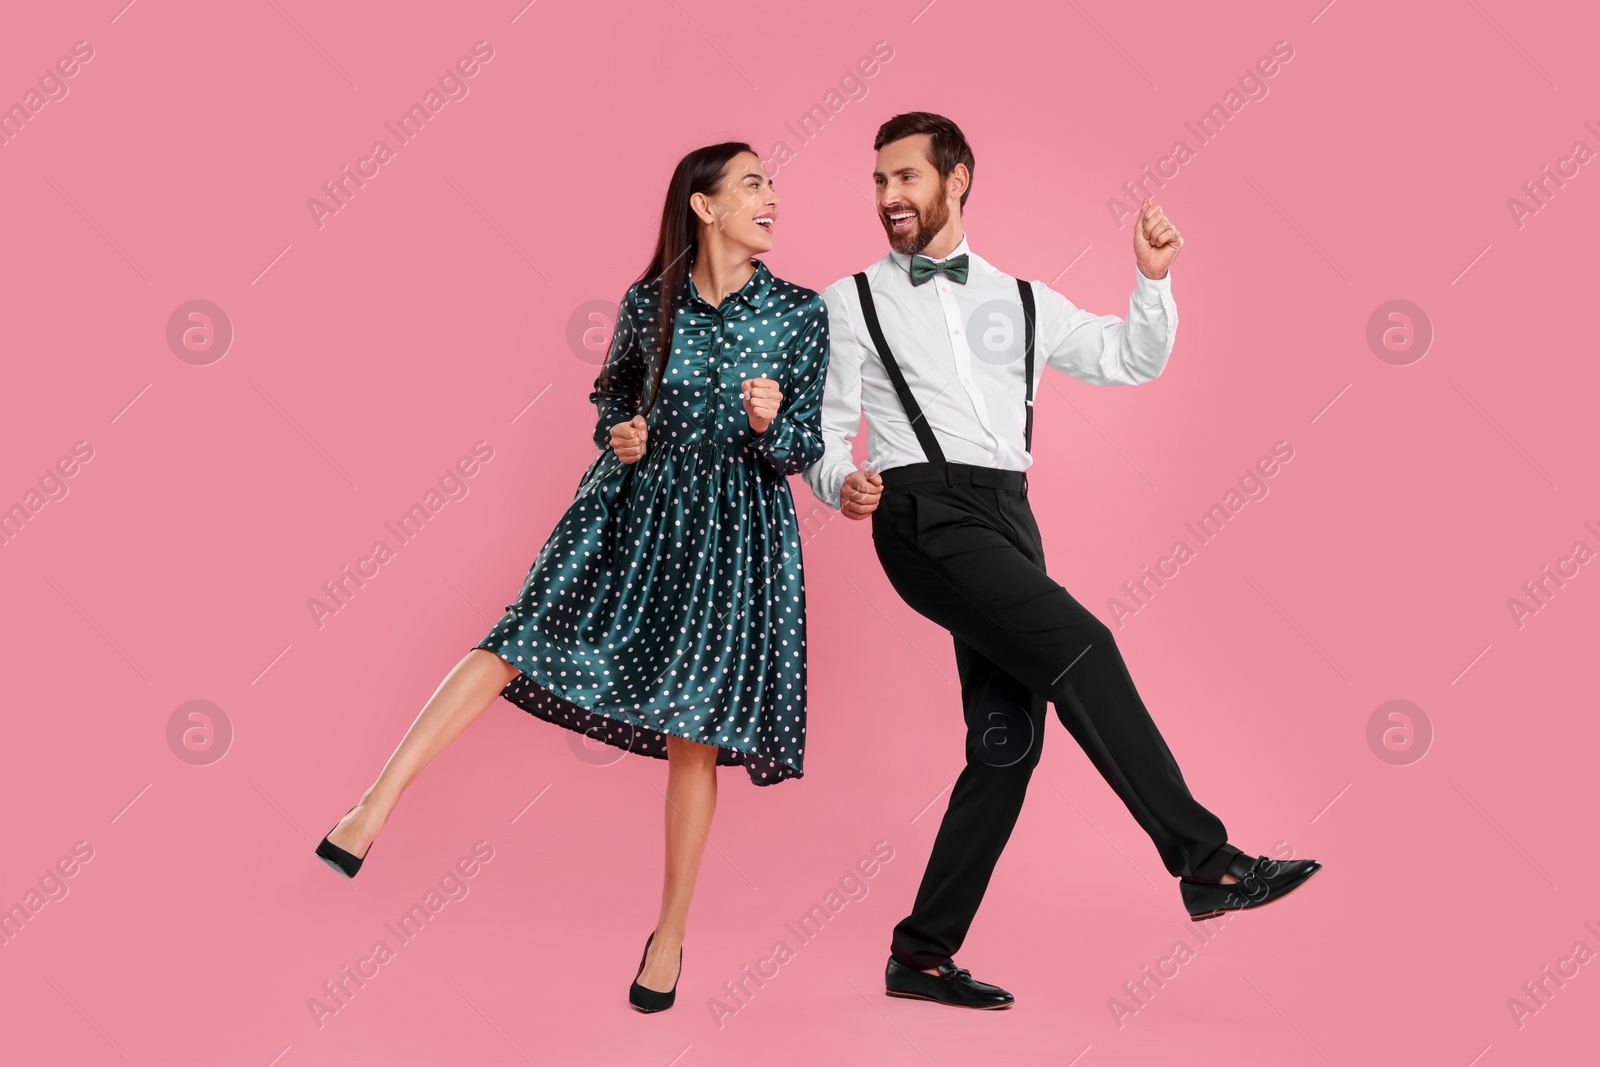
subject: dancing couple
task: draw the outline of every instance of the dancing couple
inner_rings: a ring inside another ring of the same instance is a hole
[[[649,1013],[674,1004],[689,908],[717,800],[717,766],[739,765],[757,787],[802,777],[806,724],[806,617],[799,527],[787,478],[800,473],[821,502],[871,526],[876,555],[899,596],[952,634],[966,724],[966,766],[955,783],[911,912],[892,930],[885,993],[972,1008],[1007,1008],[1015,997],[954,964],[1038,763],[1048,703],[1151,838],[1195,921],[1280,899],[1320,869],[1315,860],[1276,862],[1230,845],[1222,822],[1195,800],[1136,690],[1109,630],[1046,573],[1040,535],[1027,500],[1034,395],[1045,364],[1097,385],[1138,384],[1162,372],[1177,322],[1168,273],[1183,240],[1159,207],[1146,199],[1133,230],[1136,276],[1127,319],[1088,314],[1045,285],[1008,276],[970,250],[960,217],[972,186],[974,155],[959,127],[944,117],[918,111],[892,117],[876,134],[876,211],[891,250],[879,261],[819,293],[776,277],[758,257],[772,249],[780,199],[758,155],[744,142],[714,144],[686,154],[671,176],[653,257],[621,302],[609,354],[593,388],[598,454],[499,623],[445,676],[378,777],[315,850],[332,867],[353,878],[407,785],[499,695],[537,717],[630,752],[667,760],[664,876],[659,912],[628,994],[630,1004]],[[850,446],[865,413],[869,460],[858,470]]]

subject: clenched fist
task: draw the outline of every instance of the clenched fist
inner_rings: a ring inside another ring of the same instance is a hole
[[[856,470],[848,475],[840,491],[842,513],[848,517],[857,520],[868,518],[878,507],[882,490],[882,478],[877,472]]]
[[[1156,280],[1163,279],[1183,244],[1181,235],[1165,216],[1161,208],[1146,197],[1137,220],[1133,237],[1137,267],[1147,277]]]
[[[628,464],[638,461],[644,454],[646,448],[648,427],[644,417],[636,414],[630,421],[614,425],[611,429],[610,447],[621,463]]]
[[[758,434],[764,433],[778,413],[782,398],[782,394],[778,382],[765,378],[743,380],[741,394],[752,431]]]

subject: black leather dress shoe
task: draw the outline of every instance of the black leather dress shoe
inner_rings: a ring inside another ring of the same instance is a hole
[[[1181,897],[1192,921],[1199,921],[1215,917],[1226,911],[1252,909],[1282,898],[1304,883],[1322,867],[1315,859],[1275,861],[1263,856],[1251,857],[1240,852],[1229,864],[1226,872],[1238,880],[1233,883],[1203,883],[1180,880]]]
[[[890,957],[885,972],[886,993],[890,996],[930,1000],[957,1006],[980,1009],[1006,1008],[1013,1004],[1014,998],[1011,993],[996,986],[974,980],[966,969],[956,967],[953,961],[938,964],[938,975],[928,974],[921,970],[909,967]]]

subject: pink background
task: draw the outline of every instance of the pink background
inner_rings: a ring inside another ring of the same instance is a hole
[[[1589,563],[1519,628],[1507,601],[1600,527],[1590,255],[1600,184],[1591,162],[1519,227],[1506,202],[1600,126],[1591,8],[1508,3],[1292,4],[720,3],[211,4],[115,1],[11,10],[0,43],[0,102],[19,100],[80,39],[94,55],[0,152],[7,212],[0,504],[19,503],[79,440],[93,455],[0,551],[6,713],[0,903],[20,902],[79,841],[92,856],[0,951],[3,1058],[81,1064],[1135,1064],[1160,1062],[1540,1064],[1592,1061],[1600,977],[1591,961],[1519,1026],[1507,1002],[1600,929],[1600,866],[1594,851],[1596,565]],[[1118,595],[1280,440],[1295,454],[1223,531],[1116,632],[1140,688],[1196,792],[1247,850],[1320,858],[1328,869],[1289,902],[1233,919],[1202,944],[1149,842],[1053,717],[1031,797],[959,962],[1017,994],[1013,1011],[977,1014],[883,996],[889,929],[908,909],[963,749],[949,638],[899,602],[878,568],[865,526],[829,518],[799,481],[812,631],[807,776],[765,792],[729,771],[691,920],[677,1009],[636,1016],[623,998],[658,903],[663,763],[573,751],[567,734],[500,701],[412,787],[354,883],[316,862],[311,847],[360,794],[443,675],[501,614],[591,458],[593,356],[567,338],[586,301],[615,301],[645,263],[670,166],[687,149],[727,137],[787,146],[774,272],[818,290],[884,252],[870,203],[873,131],[892,113],[938,110],[964,125],[979,158],[966,222],[975,251],[1098,312],[1125,313],[1134,266],[1105,201],[1183,138],[1195,153],[1157,195],[1188,243],[1172,274],[1182,325],[1167,373],[1140,389],[1096,389],[1052,372],[1040,397],[1033,494],[1054,576],[1110,624]],[[494,50],[457,99],[319,229],[305,205],[479,39]],[[494,459],[320,629],[306,604],[481,439]],[[494,854],[420,933],[319,1028],[307,1004],[481,840]],[[807,945],[785,930],[881,840],[894,855]],[[1294,53],[1208,145],[1186,129],[1280,41]],[[235,335],[191,365],[167,344],[173,312],[199,298],[221,307]],[[1368,320],[1392,299],[1417,304],[1434,338],[1384,362],[1367,342]],[[804,146],[787,129],[881,40],[894,52]],[[782,938],[796,955],[720,1027],[707,1003]],[[212,701],[233,731],[185,763],[168,724],[188,700]],[[1108,1003],[1182,940],[1193,956],[1120,1025]],[[1369,742],[1369,720],[1390,699],[1416,704],[1411,745]]]

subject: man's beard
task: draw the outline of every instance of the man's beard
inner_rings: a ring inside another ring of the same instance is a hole
[[[896,235],[885,215],[879,215],[886,229],[891,247],[896,251],[908,255],[920,254],[949,221],[949,213],[942,182],[938,193],[925,210],[908,204],[917,214],[917,226],[905,235]]]

